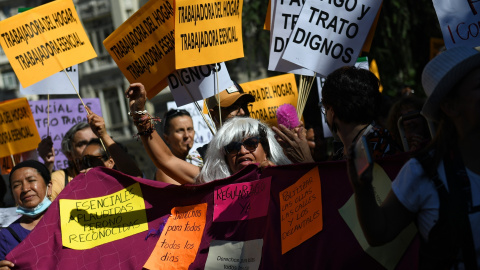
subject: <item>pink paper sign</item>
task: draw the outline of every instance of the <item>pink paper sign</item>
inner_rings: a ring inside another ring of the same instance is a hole
[[[251,219],[261,217],[267,215],[270,193],[271,177],[254,181],[228,185],[215,188],[214,197],[214,207],[213,222],[232,221]]]

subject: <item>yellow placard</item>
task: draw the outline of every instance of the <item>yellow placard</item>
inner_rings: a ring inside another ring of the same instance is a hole
[[[150,269],[174,270],[175,269],[189,269],[189,265],[194,261],[202,238],[206,222],[207,203],[173,208],[166,224],[164,227],[156,246],[144,266],[145,268]]]
[[[109,36],[103,42],[105,47],[124,75],[130,83],[137,82],[141,82],[145,87],[147,91],[147,97],[151,98],[167,86],[165,78],[175,70],[174,4],[172,0],[150,0],[120,26]]]
[[[254,96],[255,98],[255,102],[249,104],[249,110],[251,118],[262,120],[272,126],[277,125],[276,111],[279,106],[287,103],[297,107],[298,92],[294,74],[286,74],[282,75],[246,83],[240,84],[244,91]]]
[[[0,44],[6,55],[21,84],[25,88],[66,68],[90,59],[97,56],[91,44],[79,18],[75,10],[72,0],[57,0],[26,11],[7,19],[0,21]]]
[[[88,249],[117,240],[148,230],[148,226],[144,200],[139,182],[130,186],[115,193],[105,196],[80,200],[60,199],[59,203],[60,209],[61,233],[63,246],[77,250],[83,250]]]
[[[319,177],[318,167],[315,167],[302,177],[294,184],[280,192],[281,222],[281,232],[282,254],[284,254],[293,248],[304,242],[323,229],[322,205],[321,194],[320,175]]]
[[[34,118],[27,100],[26,98],[19,98],[0,103],[0,157],[8,156],[36,149],[41,139],[38,133]]]
[[[244,57],[243,47],[242,28],[242,16],[243,0],[177,0],[175,11],[175,53],[176,69],[181,69],[190,67],[218,63],[233,59]]]
[[[264,30],[266,30],[270,31],[271,29],[271,0],[269,0],[268,3],[267,11],[265,20],[264,25]]]
[[[375,32],[378,22],[380,14],[383,4],[379,7],[377,14],[366,38],[363,46],[362,49],[363,52],[369,52],[371,47],[372,42],[374,37]]]

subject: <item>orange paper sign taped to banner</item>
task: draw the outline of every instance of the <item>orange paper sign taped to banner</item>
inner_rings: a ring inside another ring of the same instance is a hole
[[[299,245],[323,229],[322,207],[320,178],[317,166],[302,177],[294,184],[284,190],[280,193],[281,219],[281,232],[282,254],[284,254],[293,248]]]
[[[294,74],[287,74],[273,77],[250,82],[241,84],[241,86],[245,93],[249,93],[255,97],[255,102],[249,104],[249,110],[251,118],[262,120],[270,125],[277,125],[276,111],[279,106],[287,103],[297,107],[298,92]]]
[[[27,100],[26,98],[19,98],[0,103],[0,157],[3,157],[29,151],[37,148],[38,144],[41,140],[37,130],[34,118]]]
[[[140,82],[145,86],[148,98],[152,98],[168,85],[166,77],[175,70],[174,7],[173,1],[169,0],[163,0],[157,1],[151,0],[143,6],[109,36],[104,40],[103,44],[124,75],[130,83]]]
[[[242,31],[242,14],[243,0],[177,0],[175,11],[175,30],[175,59],[176,69],[181,69],[190,67],[218,63],[234,59],[244,57]]]
[[[66,68],[93,58],[97,56],[92,46],[77,14],[72,0],[57,0],[26,11],[0,22],[1,35],[0,44],[6,55],[21,84],[25,88],[50,76]]]
[[[176,207],[172,209],[171,214],[163,230],[155,248],[144,266],[146,268],[151,270],[154,269],[188,269],[190,264],[194,261],[202,238],[206,222],[207,203],[181,207]]]

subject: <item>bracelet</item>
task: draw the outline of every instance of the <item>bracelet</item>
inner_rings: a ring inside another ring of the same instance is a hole
[[[153,126],[150,126],[150,127],[146,129],[143,131],[139,132],[133,136],[138,142],[138,140],[140,136],[144,136],[151,135],[154,131],[155,130]]]
[[[142,115],[146,115],[148,114],[147,110],[142,110],[144,111],[138,111],[128,112],[129,117],[130,116],[133,116],[133,114]]]

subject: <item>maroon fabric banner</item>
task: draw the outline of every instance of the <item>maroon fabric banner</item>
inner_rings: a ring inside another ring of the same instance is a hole
[[[161,231],[170,214],[172,208],[207,203],[206,224],[196,257],[188,269],[204,269],[209,253],[210,242],[214,240],[243,241],[263,239],[260,269],[384,269],[377,261],[364,252],[338,211],[353,194],[346,172],[346,162],[326,162],[270,167],[262,171],[254,165],[250,165],[238,173],[228,178],[197,186],[174,186],[155,181],[127,176],[117,171],[101,168],[96,168],[75,178],[57,198],[31,234],[6,257],[15,264],[17,269],[141,269],[156,246],[159,236],[150,234],[156,231]],[[108,195],[139,182],[143,194],[149,230],[86,250],[73,250],[62,246],[61,228],[59,214],[59,199],[85,199]],[[279,194],[316,166],[318,166],[321,182],[321,195],[323,218],[323,229],[309,239],[282,255]],[[234,221],[213,222],[214,210],[214,192],[216,187],[268,178],[272,176],[267,216]],[[416,239],[404,255],[396,269],[417,269],[418,240]],[[378,161],[392,180],[406,160],[405,155]]]

